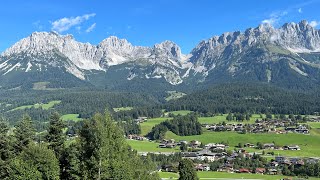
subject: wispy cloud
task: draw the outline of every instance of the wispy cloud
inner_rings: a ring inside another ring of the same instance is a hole
[[[94,13],[90,13],[92,14],[87,14],[80,16],[66,18],[68,17],[66,17],[59,19],[51,23],[52,25],[52,30],[60,32],[60,33],[66,31],[75,26],[77,26],[95,16],[96,14]]]
[[[93,23],[91,26],[86,29],[87,34],[88,33],[92,31],[96,26],[96,23]]]
[[[274,12],[269,15],[269,18],[263,20],[262,23],[265,24],[275,25],[276,24],[280,21],[282,17],[288,14],[288,12],[286,11],[277,11],[279,12]]]
[[[312,21],[308,24],[313,27],[317,27],[320,23],[319,21]]]
[[[273,25],[277,25],[284,17],[290,15],[288,14],[297,13],[303,13],[303,12],[302,8],[310,5],[318,1],[319,0],[309,0],[302,3],[296,4],[290,6],[285,9],[276,11],[273,11],[266,19],[262,20],[262,23],[266,24],[265,23]]]

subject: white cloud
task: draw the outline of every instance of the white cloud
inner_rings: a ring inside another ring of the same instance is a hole
[[[52,30],[60,32],[60,33],[66,31],[75,26],[79,25],[83,22],[88,20],[96,15],[95,13],[90,13],[92,14],[87,14],[80,16],[66,18],[68,17],[66,17],[59,19],[51,23],[52,25]]]
[[[320,23],[319,21],[312,21],[308,24],[313,27],[317,27]]]
[[[92,31],[96,26],[96,23],[93,23],[91,26],[86,29],[87,34],[88,33]]]
[[[262,22],[262,24],[268,24],[273,25],[278,23],[282,17],[288,14],[288,12],[287,11],[284,11],[280,12],[274,12],[270,14],[268,19],[264,19]]]
[[[300,9],[299,7],[298,12],[301,13],[303,12],[301,7]]]

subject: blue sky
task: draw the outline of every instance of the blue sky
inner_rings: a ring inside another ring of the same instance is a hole
[[[0,33],[0,53],[22,38],[29,36],[33,31],[49,31],[53,30],[57,31],[61,34],[73,34],[76,40],[93,44],[97,44],[104,39],[112,35],[126,39],[134,45],[151,46],[166,40],[171,40],[177,43],[182,49],[183,53],[189,53],[200,41],[225,32],[236,31],[238,30],[243,31],[250,27],[255,27],[264,22],[272,23],[276,28],[286,22],[298,22],[304,19],[309,21],[314,26],[318,26],[320,19],[320,0],[222,0],[138,0],[117,0],[113,1],[83,0],[12,0],[1,2],[0,13],[1,30]]]

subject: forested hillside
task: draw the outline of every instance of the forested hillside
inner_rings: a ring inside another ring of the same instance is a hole
[[[275,114],[312,114],[320,111],[320,96],[319,91],[309,92],[302,92],[290,90],[287,90],[263,84],[251,83],[252,84],[246,83],[241,84],[239,83],[230,83],[228,84],[224,84],[212,86],[212,87],[205,90],[197,91],[179,99],[170,101],[167,105],[163,106],[169,111],[180,110],[187,110],[196,111],[202,113],[221,113],[238,112],[242,113],[246,112],[255,113],[264,113],[269,112]]]

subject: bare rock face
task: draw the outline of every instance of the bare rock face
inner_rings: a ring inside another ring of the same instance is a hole
[[[70,35],[60,35],[54,32],[35,32],[28,37],[21,40],[1,54],[2,63],[0,69],[1,73],[6,74],[15,69],[20,69],[25,71],[36,70],[46,70],[40,67],[44,63],[46,67],[63,67],[70,73],[81,79],[85,79],[86,71],[90,71],[94,70],[101,71],[107,71],[108,67],[141,60],[150,65],[158,64],[157,68],[154,68],[154,71],[145,73],[158,77],[162,77],[172,84],[178,84],[182,82],[179,71],[177,69],[183,68],[180,61],[182,61],[182,56],[180,48],[174,43],[169,41],[154,45],[154,47],[148,47],[134,46],[125,39],[120,39],[114,36],[107,38],[96,46],[89,43],[84,43],[78,42]],[[20,64],[28,57],[28,62],[24,65]],[[9,59],[21,59],[18,63]],[[64,57],[62,59],[56,57]]]
[[[313,64],[318,62],[309,62],[301,57],[300,57],[299,53],[315,53],[320,52],[320,31],[311,26],[307,21],[302,21],[299,23],[287,23],[279,28],[275,28],[268,24],[262,24],[255,28],[249,28],[244,33],[238,32],[231,32],[225,33],[220,36],[215,36],[207,40],[200,42],[197,47],[192,50],[192,56],[190,60],[193,64],[193,68],[196,73],[200,73],[205,77],[210,74],[210,71],[224,67],[231,75],[235,76],[239,70],[244,69],[248,72],[248,67],[244,66],[253,63],[246,60],[247,59],[254,59],[254,62],[265,63],[273,62],[281,59],[286,56],[293,61],[299,59],[308,63]],[[260,50],[259,54],[252,54],[255,48]],[[292,62],[290,63],[297,64]]]
[[[302,76],[317,79],[312,73],[317,71],[309,68],[320,68],[320,63],[317,59],[320,52],[320,31],[311,26],[306,20],[299,23],[287,23],[279,28],[275,28],[268,24],[262,24],[255,28],[250,28],[244,31],[228,32],[222,34],[200,42],[188,55],[182,54],[179,46],[171,41],[165,41],[150,47],[135,46],[126,40],[113,36],[109,37],[105,39],[97,45],[93,45],[89,43],[82,43],[75,40],[72,35],[60,35],[55,32],[35,32],[18,42],[1,54],[0,59],[0,75],[6,75],[16,71],[21,71],[25,72],[34,71],[45,71],[53,67],[69,73],[82,80],[89,81],[88,75],[93,72],[106,72],[112,67],[116,67],[128,69],[126,80],[131,80],[136,78],[153,79],[157,79],[162,78],[172,85],[180,84],[189,79],[197,79],[199,83],[205,81],[209,76],[217,78],[227,76],[244,78],[253,76],[258,79],[263,81],[272,82],[275,77],[274,69],[285,69],[284,66]],[[284,59],[287,62],[281,64]]]

